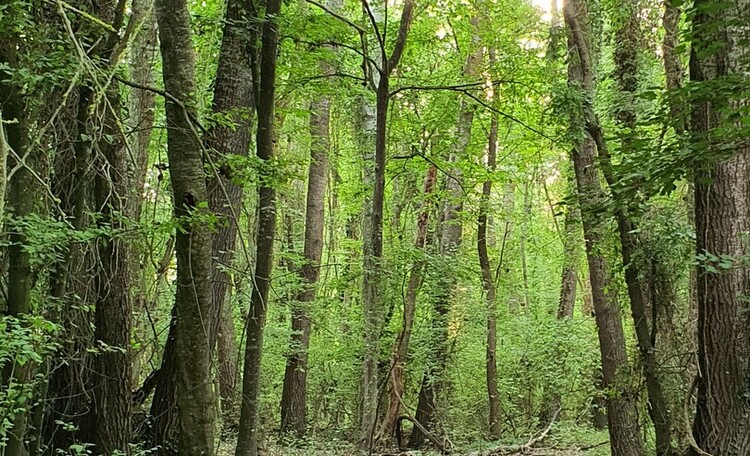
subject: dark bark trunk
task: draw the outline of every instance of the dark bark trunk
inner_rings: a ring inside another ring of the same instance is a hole
[[[33,280],[29,253],[26,249],[27,238],[23,228],[22,220],[34,211],[34,191],[35,183],[31,167],[35,165],[32,157],[27,157],[24,165],[19,168],[8,182],[8,225],[9,231],[7,291],[7,314],[17,318],[23,318],[31,313],[31,292]],[[28,141],[26,125],[27,121],[22,88],[10,81],[9,71],[0,69],[0,111],[6,123],[0,126],[0,134],[5,134],[4,144],[16,153],[7,160],[11,169],[19,164],[15,156],[24,157]],[[9,456],[24,456],[28,454],[26,439],[29,400],[14,404],[18,409],[13,418],[12,430],[8,436],[6,451]],[[21,387],[30,381],[33,373],[33,365],[29,364],[22,365],[14,362],[5,367],[4,372],[0,373],[3,382],[13,382]],[[3,33],[0,37],[0,62],[5,65],[12,71],[17,68],[17,38]],[[10,6],[4,0],[0,6]],[[10,7],[11,15],[14,8]]]
[[[698,161],[695,167],[695,212],[698,262],[697,273],[699,371],[697,397],[697,408],[693,430],[695,441],[702,451],[715,455],[737,456],[750,454],[750,315],[746,298],[750,292],[750,271],[747,264],[748,247],[745,238],[750,228],[750,149],[747,145],[746,125],[735,115],[747,109],[747,91],[716,94],[703,88],[692,101],[691,134]],[[729,92],[733,78],[750,72],[750,46],[747,41],[750,5],[747,0],[739,0],[731,5],[720,5],[704,0],[694,3],[690,79],[701,86],[719,83],[724,85],[709,85]],[[721,156],[724,150],[732,150],[732,157]],[[704,454],[692,449],[691,454]]]
[[[194,56],[191,39],[190,18],[187,5],[184,0],[157,0],[156,5],[165,89],[179,101],[167,100],[166,107],[168,133],[167,145],[175,215],[180,223],[175,240],[177,267],[175,306],[176,313],[174,354],[179,433],[178,452],[185,456],[213,454],[215,441],[215,398],[211,376],[210,326],[212,319],[211,257],[212,229],[205,219],[207,212],[207,193],[203,159],[204,150],[194,121],[196,92]]]
[[[315,300],[317,283],[319,278],[323,247],[325,222],[325,198],[328,176],[330,102],[326,97],[311,103],[310,129],[311,133],[311,156],[308,174],[304,244],[304,262],[299,271],[300,280],[303,288],[297,295],[292,303],[292,339],[290,343],[291,352],[287,358],[281,402],[281,433],[292,432],[298,437],[304,437],[306,430],[307,363],[310,337],[310,305]]]
[[[258,229],[256,237],[256,265],[254,273],[254,283],[247,323],[247,336],[242,391],[242,400],[236,456],[258,456],[261,426],[259,413],[260,385],[260,374],[263,349],[263,336],[273,263],[273,255],[276,215],[276,194],[273,182],[268,181],[272,176],[262,176],[258,189]],[[267,0],[262,31],[262,47],[260,55],[260,88],[257,102],[258,124],[257,139],[257,157],[267,163],[274,158],[274,122],[276,71],[279,36],[278,16],[281,9],[281,0]]]
[[[117,121],[103,104],[99,109],[99,117],[104,119],[103,134],[114,139],[110,142],[102,141],[97,144],[97,173],[95,185],[96,208],[102,214],[101,225],[112,231],[111,238],[100,241],[98,248],[98,266],[95,278],[96,301],[94,341],[98,352],[93,356],[94,373],[92,377],[93,405],[93,439],[97,454],[108,456],[116,452],[128,455],[131,432],[131,362],[129,353],[131,321],[131,279],[130,262],[132,258],[128,244],[131,240],[120,233],[125,227],[122,214],[128,214],[125,204],[128,187],[126,151],[118,130]],[[107,96],[109,109],[116,109],[122,106],[117,86],[113,86]]]
[[[483,184],[479,218],[478,219],[477,246],[479,261],[482,274],[482,284],[486,297],[487,312],[486,339],[486,380],[489,410],[489,438],[496,441],[500,436],[500,406],[497,382],[497,362],[496,358],[497,338],[497,317],[496,290],[491,268],[487,245],[488,206],[492,187],[492,180],[487,180]],[[490,171],[495,171],[496,165],[496,159],[498,127],[498,120],[497,115],[493,115],[491,122],[487,158],[487,166]]]
[[[233,171],[227,162],[233,157],[247,157],[250,145],[254,102],[253,65],[255,58],[255,40],[257,36],[257,27],[253,25],[254,15],[249,2],[231,0],[227,3],[224,32],[220,52],[214,91],[212,111],[224,115],[232,124],[213,126],[206,139],[206,146],[212,158],[214,169],[207,183],[209,209],[216,214],[218,221],[212,244],[212,296],[213,306],[210,339],[212,351],[219,341],[218,355],[219,389],[223,411],[232,410],[237,375],[236,368],[237,344],[233,326],[231,309],[224,309],[231,284],[231,277],[228,271],[232,264],[237,243],[239,217],[243,196],[243,187],[233,180]]]
[[[591,287],[601,352],[603,387],[607,393],[606,404],[610,438],[610,445],[613,456],[643,456],[645,452],[644,444],[638,426],[634,394],[627,385],[628,361],[620,310],[614,289],[610,284],[610,272],[602,250],[606,237],[607,225],[602,208],[605,204],[605,199],[600,183],[596,163],[596,142],[587,129],[582,140],[575,144],[572,153],[584,229]],[[568,82],[574,89],[582,90],[584,98],[581,114],[591,109],[593,86],[593,78],[588,43],[585,38],[587,14],[585,4],[577,0],[565,5],[564,14],[569,33],[570,61],[568,67]]]
[[[663,390],[652,334],[655,334],[656,322],[650,319],[649,306],[643,293],[644,284],[641,280],[648,275],[641,270],[641,265],[633,259],[642,248],[634,233],[636,228],[628,211],[632,201],[616,201],[615,216],[618,225],[623,265],[630,304],[648,396],[648,411],[654,425],[656,441],[656,455],[665,456],[671,453],[671,418]],[[620,99],[614,108],[615,122],[621,129],[621,145],[623,154],[628,153],[633,146],[632,136],[635,132],[637,119],[635,108],[635,99],[638,86],[638,52],[641,35],[639,21],[640,10],[637,2],[630,1],[623,4],[624,17],[616,18],[615,78],[619,91]],[[612,164],[603,139],[597,141],[595,137],[605,177],[613,195],[617,195],[616,189],[617,183],[612,168]],[[595,134],[600,134],[601,128],[597,125]]]

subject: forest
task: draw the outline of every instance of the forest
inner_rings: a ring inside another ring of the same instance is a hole
[[[750,0],[358,0],[0,0],[0,456],[208,456],[353,455],[750,456]]]

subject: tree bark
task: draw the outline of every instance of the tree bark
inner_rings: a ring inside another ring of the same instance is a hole
[[[489,438],[496,441],[500,436],[500,406],[497,382],[497,362],[496,358],[497,342],[497,317],[496,290],[491,268],[487,245],[488,207],[492,189],[492,180],[490,179],[483,183],[478,222],[477,243],[478,256],[482,275],[482,285],[486,295],[487,315],[486,329],[487,333],[486,344],[486,380],[489,410]],[[496,166],[498,123],[498,116],[494,113],[491,120],[487,158],[487,168],[494,173]]]
[[[26,249],[27,237],[20,222],[34,211],[34,197],[33,158],[26,155],[28,142],[27,115],[22,88],[12,82],[11,75],[18,65],[17,50],[20,42],[15,36],[2,33],[0,37],[0,62],[9,69],[0,69],[0,111],[7,123],[0,127],[0,134],[4,134],[3,145],[16,153],[7,161],[11,168],[21,165],[8,182],[8,223],[9,231],[7,293],[6,306],[8,315],[18,318],[23,318],[31,313],[31,292],[33,279],[31,270],[30,255]],[[6,451],[9,456],[25,456],[29,453],[26,440],[29,400],[14,404],[18,408],[13,419],[12,431],[8,436]],[[20,386],[30,381],[33,367],[28,364],[11,363],[2,374],[3,381],[12,382]],[[14,7],[4,0],[0,7],[6,7],[10,17],[14,17]],[[17,157],[25,157],[24,164],[19,163]],[[5,198],[4,193],[0,198]]]
[[[309,166],[305,217],[304,252],[304,262],[299,272],[302,289],[297,295],[292,303],[292,338],[290,342],[290,353],[287,358],[281,401],[281,433],[292,432],[298,437],[303,437],[306,431],[307,364],[310,335],[310,305],[315,300],[317,283],[319,278],[323,247],[325,222],[325,198],[328,176],[329,129],[330,117],[330,99],[322,97],[311,103],[310,131],[311,135],[311,157]]]
[[[231,277],[227,269],[231,267],[237,245],[239,216],[243,197],[243,187],[233,180],[234,173],[227,161],[233,157],[247,157],[250,147],[254,102],[254,80],[255,42],[258,33],[255,25],[251,25],[255,15],[249,2],[231,0],[227,3],[224,29],[214,89],[212,113],[224,115],[230,124],[213,125],[206,139],[206,146],[212,158],[213,171],[207,182],[209,209],[217,216],[218,221],[212,244],[213,267],[212,272],[212,318],[210,336],[211,350],[219,343],[218,357],[219,389],[223,410],[232,410],[237,376],[237,347],[231,309],[225,309],[228,294],[231,284]]]
[[[628,361],[620,311],[613,288],[610,284],[610,274],[606,259],[601,251],[606,237],[607,226],[602,211],[605,201],[596,166],[596,145],[589,131],[583,132],[574,131],[574,137],[584,136],[573,147],[572,155],[582,216],[593,301],[599,338],[602,362],[603,388],[607,393],[606,404],[610,438],[610,445],[613,456],[643,456],[645,452],[644,444],[638,428],[634,395],[628,389],[626,381]],[[587,12],[585,2],[575,0],[565,5],[563,11],[569,34],[570,61],[568,65],[568,83],[576,90],[583,90],[584,105],[591,103],[594,83],[590,59],[589,45],[585,38]],[[591,109],[584,106],[581,110]],[[572,128],[576,128],[572,121]]]
[[[438,406],[437,401],[443,379],[445,366],[448,360],[448,332],[447,319],[450,308],[450,300],[456,281],[455,277],[443,281],[437,285],[433,303],[432,332],[432,345],[428,354],[428,362],[422,379],[415,418],[426,431],[431,431],[438,426],[437,416]],[[455,145],[449,156],[450,168],[444,184],[445,196],[441,206],[439,253],[444,264],[448,264],[454,257],[460,244],[462,235],[462,223],[460,217],[463,207],[462,173],[455,163],[465,154],[471,139],[471,130],[474,117],[474,107],[462,100],[458,113]],[[481,59],[481,50],[476,50],[467,56],[464,68],[464,74],[474,76]],[[419,427],[415,426],[407,443],[410,448],[419,448],[425,441],[428,435]],[[476,18],[472,18],[472,24],[476,27]]]
[[[157,0],[156,5],[165,90],[178,100],[166,100],[167,125],[168,129],[167,145],[175,215],[180,223],[175,242],[177,269],[175,304],[175,369],[179,432],[178,452],[181,456],[213,455],[215,439],[215,398],[211,376],[211,362],[210,329],[212,310],[211,265],[211,227],[206,220],[208,205],[202,143],[195,124],[196,91],[194,53],[191,40],[190,18],[186,0]]]
[[[365,150],[365,178],[372,174],[372,182],[365,191],[372,190],[372,198],[365,196],[363,228],[363,326],[364,335],[363,390],[360,421],[361,445],[364,449],[370,450],[373,444],[376,427],[378,403],[378,364],[380,352],[379,340],[384,316],[381,288],[383,237],[383,212],[385,193],[385,180],[387,144],[387,117],[390,95],[390,75],[398,65],[404,49],[413,17],[414,0],[407,0],[404,4],[400,20],[397,38],[393,49],[389,57],[378,38],[380,46],[376,51],[374,60],[377,64],[364,63],[369,70],[369,84],[375,91],[375,111],[373,116],[371,104],[363,104],[363,131],[366,141],[365,146],[372,144],[370,131],[374,131],[373,165],[366,162],[370,152]],[[378,22],[381,18],[365,5],[372,17],[372,22]]]
[[[625,278],[648,396],[648,411],[654,425],[656,441],[656,455],[665,456],[671,454],[671,418],[668,405],[664,394],[652,335],[656,334],[656,321],[651,321],[648,309],[649,304],[643,292],[645,285],[642,279],[648,275],[641,270],[641,265],[633,259],[642,247],[635,234],[636,226],[628,209],[634,204],[630,201],[615,201],[615,217],[618,225]],[[639,66],[638,64],[639,42],[641,38],[639,19],[640,9],[637,1],[631,0],[622,5],[621,17],[614,17],[616,42],[615,49],[615,78],[619,91],[620,99],[614,108],[615,122],[620,127],[622,153],[626,153],[633,145],[632,137],[636,129],[637,116],[635,108]],[[595,139],[606,180],[613,195],[617,195],[616,189],[617,183],[612,168],[611,160],[605,146],[604,140],[599,141]],[[601,129],[597,124],[596,131],[600,133]]]
[[[276,194],[271,175],[262,175],[258,190],[258,229],[256,237],[256,263],[254,275],[254,283],[247,323],[247,337],[245,350],[242,399],[238,440],[235,456],[257,456],[260,437],[259,397],[260,393],[260,374],[263,349],[263,336],[273,262],[273,256],[276,216]],[[257,157],[268,165],[274,156],[274,122],[276,71],[279,37],[278,15],[281,9],[281,0],[267,0],[262,28],[262,47],[260,55],[260,87],[257,108],[258,115],[257,148]]]
[[[391,388],[388,406],[381,424],[376,441],[381,442],[386,441],[394,432],[405,390],[404,381],[404,372],[415,315],[417,297],[423,278],[424,271],[427,262],[423,257],[412,264],[409,276],[404,304],[402,327],[396,338],[391,361]],[[417,222],[417,232],[415,238],[415,249],[423,251],[426,246],[430,211],[433,206],[428,197],[434,190],[437,177],[437,167],[429,166],[424,183],[424,192],[425,198],[422,204],[422,209]]]
[[[695,168],[695,211],[698,263],[698,352],[699,370],[696,415],[692,432],[698,447],[704,452],[716,455],[736,456],[750,454],[750,336],[750,314],[747,310],[747,296],[750,292],[750,271],[747,264],[748,246],[745,238],[750,228],[750,149],[747,145],[747,126],[735,113],[746,112],[748,100],[746,91],[727,93],[736,77],[746,77],[750,69],[750,46],[748,42],[750,1],[740,0],[725,5],[705,0],[699,0],[694,5],[690,67],[690,79],[702,88],[692,101],[691,131],[693,146],[699,155]],[[722,95],[717,95],[717,89],[706,91],[706,87],[721,88]],[[691,455],[703,454],[693,447]],[[731,150],[731,156],[724,155],[726,150]]]

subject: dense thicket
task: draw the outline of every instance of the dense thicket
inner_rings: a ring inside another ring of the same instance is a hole
[[[393,453],[393,448],[472,454],[577,451],[617,456],[750,455],[750,314],[747,310],[750,159],[748,1],[590,0],[349,1],[213,0],[0,0],[0,321],[0,454],[11,456],[113,454],[216,455]]]

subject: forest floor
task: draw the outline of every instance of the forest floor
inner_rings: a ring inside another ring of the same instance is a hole
[[[452,456],[507,456],[511,455],[530,456],[609,456],[610,454],[606,432],[587,430],[581,430],[580,434],[564,432],[563,434],[551,435],[542,442],[537,443],[531,447],[526,447],[524,442],[514,444],[510,443],[501,444],[465,445],[458,446],[448,454]],[[261,455],[266,456],[363,456],[367,454],[350,443],[338,440],[314,442],[304,448],[296,448],[273,443],[269,443],[262,448]],[[381,449],[367,456],[440,456],[440,453],[433,450],[400,452],[395,449]],[[223,440],[219,449],[218,456],[233,456],[236,441],[232,439]]]

